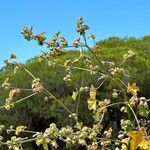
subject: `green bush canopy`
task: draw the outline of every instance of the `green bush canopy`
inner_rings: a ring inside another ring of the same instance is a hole
[[[127,80],[131,83],[136,83],[139,87],[140,91],[139,92],[140,96],[143,96],[147,98],[150,96],[149,89],[150,91],[150,36],[145,36],[142,38],[133,38],[135,37],[125,38],[113,37],[97,42],[97,43],[93,50],[98,57],[102,60],[111,62],[115,62],[116,66],[119,66],[123,59],[123,55],[130,51],[130,50],[135,51],[136,55],[131,59],[127,60],[127,62],[122,65],[126,70],[130,78],[127,76],[125,80]],[[41,93],[23,102],[16,104],[15,109],[8,111],[4,109],[0,109],[0,122],[8,126],[12,124],[15,126],[20,125],[26,125],[29,129],[37,131],[44,130],[40,127],[46,125],[47,123],[56,122],[60,127],[66,124],[72,124],[68,117],[65,117],[67,113],[64,109],[52,100],[51,99],[47,101],[44,95]],[[78,70],[72,70],[74,73],[73,79],[73,83],[66,83],[63,79],[66,75],[65,69],[60,65],[49,65],[46,61],[40,64],[37,56],[27,62],[24,66],[26,68],[36,77],[40,79],[47,89],[68,107],[72,112],[75,108],[74,106],[74,102],[72,99],[72,91],[76,91],[75,87],[88,86],[94,84],[96,85],[96,77],[90,75],[90,73]],[[13,66],[8,66],[1,69],[0,76],[0,83],[2,84],[5,79],[8,77],[13,86],[26,89],[30,88],[32,80],[32,77],[26,72],[22,69],[19,70],[14,74],[12,70]],[[80,105],[79,110],[80,117],[85,124],[90,125],[92,118],[87,108],[83,108],[82,106],[85,106],[89,95],[85,92],[81,95],[81,100],[84,105]],[[67,52],[63,52],[59,57],[59,55],[54,58],[57,64],[61,64],[65,63],[67,59],[73,60],[79,56],[80,52],[73,50],[68,50]],[[111,82],[109,82],[101,86],[97,93],[99,99],[105,98],[107,96],[112,95],[112,91],[110,90],[113,85]],[[8,93],[2,89],[0,89],[0,104],[3,106],[7,97]],[[97,63],[91,52],[85,51],[84,53]],[[16,99],[27,96],[28,92],[25,91],[20,93]],[[84,65],[81,62],[79,65],[80,66]],[[43,121],[44,125],[40,125]]]

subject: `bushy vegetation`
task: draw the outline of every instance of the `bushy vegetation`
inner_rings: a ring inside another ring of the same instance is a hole
[[[33,34],[32,29],[25,27],[22,32],[26,40],[36,40],[40,46],[45,45],[49,48],[48,52],[43,52],[40,57],[33,58],[25,64],[21,64],[11,61],[16,57],[13,53],[10,60],[5,60],[6,66],[2,69],[0,74],[1,92],[0,122],[6,126],[4,128],[1,124],[2,129],[14,132],[17,130],[18,132],[24,131],[24,135],[29,137],[23,141],[36,141],[37,145],[43,144],[44,150],[48,149],[47,144],[51,144],[53,148],[57,148],[57,139],[59,135],[53,135],[57,137],[45,137],[44,133],[52,128],[56,130],[61,129],[65,126],[64,130],[68,130],[68,134],[60,136],[60,140],[64,142],[68,148],[78,144],[83,145],[92,150],[101,149],[127,149],[133,145],[131,140],[129,145],[129,139],[127,135],[134,140],[133,133],[137,133],[143,138],[147,138],[145,134],[150,132],[150,128],[148,124],[149,120],[149,105],[150,73],[150,36],[145,36],[142,38],[126,38],[112,37],[96,43],[92,49],[88,46],[86,38],[86,31],[89,27],[83,24],[82,18],[79,18],[77,25],[77,32],[79,32],[79,37],[76,38],[72,46],[69,46],[66,40],[61,36],[59,32],[55,34],[49,42],[46,41],[45,33]],[[21,144],[17,144],[13,146],[13,139],[8,143],[4,143],[13,135],[7,135],[6,132],[3,132],[5,138],[0,144],[7,145],[10,149],[19,150]],[[91,34],[90,37],[95,43],[95,35]],[[16,126],[22,126],[19,131]],[[141,143],[136,142],[136,148]],[[32,133],[36,137],[32,140]],[[15,127],[8,130],[11,125]],[[80,137],[74,137],[76,133]],[[80,138],[83,133],[87,134]],[[43,131],[37,134],[37,131]],[[14,136],[16,141],[18,137]],[[61,146],[57,149],[63,149]],[[26,126],[28,131],[23,127]],[[117,137],[122,136],[121,139]],[[57,129],[54,123],[56,123]]]

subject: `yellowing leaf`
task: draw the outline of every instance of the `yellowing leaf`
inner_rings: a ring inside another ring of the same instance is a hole
[[[130,84],[128,82],[127,92],[132,94],[133,96],[137,95],[137,91],[139,91],[139,89],[137,85],[136,87],[136,83],[133,83],[130,87]]]
[[[96,90],[94,86],[92,85],[90,88],[90,98],[95,99],[96,97]]]
[[[88,104],[88,109],[90,110],[94,109],[92,110],[96,110],[96,90],[94,86],[92,85],[90,88],[90,95],[89,93],[90,97],[87,102]]]
[[[143,141],[144,135],[143,131],[131,131],[127,133],[128,136],[132,138],[130,142],[130,150],[136,150],[141,142]]]
[[[15,93],[13,89],[9,91],[9,97],[12,98],[13,97]]]
[[[88,99],[88,109],[90,110],[94,109],[92,110],[96,110],[96,101],[95,101],[92,99]]]
[[[73,92],[72,97],[73,100],[76,101],[78,94],[78,92]]]
[[[139,145],[140,148],[144,150],[150,150],[150,140],[144,139],[143,140]]]

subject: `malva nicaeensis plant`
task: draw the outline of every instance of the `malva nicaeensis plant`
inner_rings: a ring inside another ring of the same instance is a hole
[[[65,38],[61,36],[61,32],[57,32],[50,41],[46,41],[46,34],[45,32],[38,34],[33,34],[32,28],[25,27],[21,33],[27,41],[36,40],[39,45],[44,45],[49,49],[48,52],[43,52],[39,58],[39,62],[46,61],[50,67],[63,67],[65,70],[63,80],[69,84],[74,82],[74,70],[83,71],[88,72],[91,76],[96,75],[98,76],[96,85],[92,84],[88,86],[77,87],[76,91],[72,91],[72,99],[76,104],[75,112],[71,112],[69,108],[67,108],[63,102],[56,97],[49,91],[46,88],[38,76],[35,76],[33,72],[21,64],[7,60],[4,61],[6,65],[12,65],[14,68],[14,73],[21,68],[25,70],[33,79],[30,89],[28,89],[13,87],[7,77],[0,87],[8,91],[8,97],[7,97],[4,105],[0,107],[7,110],[14,109],[17,103],[25,102],[25,100],[39,93],[45,94],[45,100],[55,101],[68,112],[68,117],[74,121],[74,126],[67,125],[64,127],[58,128],[54,122],[43,132],[28,131],[26,126],[21,125],[16,127],[12,125],[8,128],[1,124],[0,129],[1,133],[4,131],[9,134],[14,133],[10,140],[3,140],[5,139],[1,134],[0,138],[0,145],[6,145],[8,149],[17,150],[25,149],[23,147],[24,143],[35,141],[38,146],[42,145],[44,150],[48,150],[48,144],[55,149],[59,149],[59,146],[57,142],[58,139],[65,143],[67,148],[74,146],[78,144],[85,146],[89,150],[96,150],[100,149],[105,150],[109,149],[122,150],[135,150],[138,148],[150,150],[150,140],[147,134],[147,125],[150,121],[147,118],[149,114],[148,100],[143,97],[139,98],[137,93],[140,90],[136,83],[129,83],[125,82],[124,78],[130,77],[122,66],[128,59],[133,57],[136,53],[130,50],[123,57],[119,65],[117,65],[113,62],[107,61],[102,61],[88,44],[86,32],[89,28],[84,22],[83,18],[79,17],[77,22],[76,29],[79,34],[77,38],[74,41],[72,45],[69,45]],[[120,113],[123,113],[125,117],[120,120],[120,129],[115,133],[112,125],[108,128],[104,129],[103,122],[105,118],[105,115],[110,107],[116,107],[120,109]],[[93,125],[89,126],[85,125],[79,116],[79,107],[82,101],[81,96],[83,92],[89,93],[89,97],[85,106],[93,115]],[[97,91],[108,80],[112,81],[116,88],[112,90],[112,99],[106,97],[105,99],[97,99]],[[62,54],[67,53],[66,48],[72,48],[79,49],[79,57],[73,60],[69,59],[63,64],[57,63],[57,57]],[[31,92],[31,94],[18,100],[15,100],[16,95],[26,90]],[[87,55],[85,51],[90,51],[97,63],[93,62],[92,58]],[[20,133],[30,133],[33,137],[22,137]],[[90,34],[89,37],[93,39],[94,44],[96,44],[94,34]],[[15,59],[16,55],[12,53],[10,59]]]

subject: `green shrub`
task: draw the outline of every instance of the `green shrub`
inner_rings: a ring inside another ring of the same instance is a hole
[[[79,18],[77,25],[77,30],[83,38],[84,44],[79,42],[80,38],[76,38],[72,47],[78,48],[81,47],[80,51],[69,50],[65,51],[64,49],[68,47],[67,41],[62,37],[61,38],[59,32],[55,34],[49,42],[46,42],[45,33],[42,33],[34,35],[32,29],[24,28],[22,33],[27,40],[36,40],[40,46],[45,45],[49,48],[48,52],[44,53],[39,57],[33,58],[23,65],[17,64],[13,62],[6,61],[7,66],[1,70],[0,81],[2,84],[0,99],[1,106],[0,113],[1,113],[0,120],[7,128],[12,124],[16,127],[22,125],[27,126],[29,131],[24,135],[28,136],[32,133],[36,138],[36,143],[38,146],[42,144],[45,150],[48,150],[47,142],[51,144],[55,147],[56,145],[51,140],[51,139],[55,141],[59,136],[57,127],[60,129],[64,126],[68,125],[72,127],[79,136],[83,129],[87,127],[91,133],[89,136],[82,137],[76,137],[69,142],[65,141],[68,148],[77,144],[81,144],[83,141],[86,147],[91,146],[87,140],[91,140],[95,147],[104,148],[114,148],[115,144],[112,139],[108,139],[107,135],[108,131],[114,139],[121,133],[118,132],[123,132],[129,136],[133,136],[127,134],[128,130],[132,132],[135,128],[141,129],[139,120],[136,118],[138,117],[147,121],[149,111],[146,98],[149,99],[149,94],[150,84],[149,80],[150,70],[150,58],[149,51],[150,43],[149,36],[146,36],[140,39],[132,38],[124,38],[114,37],[98,42],[92,49],[87,45],[86,40],[85,31],[88,30],[88,26],[83,24],[82,18]],[[47,130],[49,132],[54,131],[48,136],[52,136],[50,139],[44,135]],[[6,140],[12,136],[5,133]],[[10,147],[13,145],[13,149],[18,148],[18,144],[17,146],[13,143]],[[45,133],[37,133],[33,131],[41,131]],[[137,97],[137,93],[142,97],[141,99]],[[123,107],[127,110],[121,113]],[[101,134],[107,134],[105,139]],[[118,140],[120,144],[125,145],[123,142]],[[142,101],[145,102],[145,105],[139,103]],[[12,141],[16,139],[18,137],[13,137]],[[100,137],[100,145],[97,141]],[[72,133],[72,129],[67,126],[69,129]],[[67,138],[65,135],[60,138]],[[14,132],[18,130],[10,129]],[[70,133],[70,137],[75,136]],[[52,124],[54,122],[59,125]],[[133,124],[130,122],[134,120]]]

